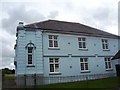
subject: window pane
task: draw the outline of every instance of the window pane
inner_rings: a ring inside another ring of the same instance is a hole
[[[87,58],[84,58],[84,62],[87,62]]]
[[[55,72],[59,72],[59,64],[55,64]]]
[[[83,58],[80,58],[80,62],[83,62]]]
[[[28,53],[32,53],[33,47],[28,47]]]
[[[49,40],[49,47],[53,47],[53,41],[51,40]]]
[[[82,41],[85,41],[85,38],[82,38]]]
[[[58,47],[58,42],[56,41],[54,41],[54,47]]]
[[[28,61],[31,60],[32,60],[32,55],[28,55]]]
[[[106,49],[108,49],[108,45],[106,43]]]
[[[84,70],[84,65],[85,64],[81,63],[81,70]]]
[[[57,39],[57,36],[54,36],[54,39]]]
[[[106,59],[109,61],[110,61],[110,58]]]
[[[59,61],[59,59],[57,58],[55,58],[55,62],[58,63]]]
[[[49,35],[49,39],[52,39],[52,35]]]
[[[105,64],[106,69],[108,69],[108,66],[106,61]]]
[[[79,48],[82,48],[82,44],[83,43],[79,42]]]
[[[112,63],[108,62],[108,67],[111,68],[111,64]]]
[[[88,70],[88,63],[85,63],[85,70]]]
[[[28,64],[32,64],[32,61],[28,61]]]
[[[107,40],[104,40],[105,43],[107,43]]]
[[[81,38],[78,38],[78,41],[81,41]]]
[[[28,55],[28,64],[32,64],[32,55]]]
[[[103,43],[102,45],[103,49],[105,49],[105,45]]]
[[[107,61],[107,58],[105,58],[105,61]]]
[[[50,72],[54,72],[54,65],[52,64],[50,64]]]
[[[51,63],[53,63],[53,58],[50,58],[49,61]]]
[[[86,48],[86,45],[84,41],[83,44],[83,48]]]

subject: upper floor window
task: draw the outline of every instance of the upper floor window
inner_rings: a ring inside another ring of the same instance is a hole
[[[59,72],[59,58],[49,58],[49,60],[50,72],[54,73]]]
[[[32,64],[32,63],[33,59],[32,61],[33,57],[33,47],[28,47],[28,64]]]
[[[86,38],[84,37],[78,37],[78,42],[80,50],[81,49],[86,49]]]
[[[106,70],[112,69],[112,66],[110,58],[104,58],[105,62],[105,66]]]
[[[56,35],[49,35],[49,47],[58,47],[58,36]]]
[[[80,61],[81,71],[87,71],[88,69],[88,58],[80,58]]]
[[[108,40],[106,39],[102,39],[102,46],[103,50],[108,50]]]

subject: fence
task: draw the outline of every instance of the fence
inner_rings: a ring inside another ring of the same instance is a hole
[[[44,77],[44,83],[47,84],[56,83],[69,82],[81,81],[90,80],[98,79],[103,78],[112,77],[117,75],[114,73],[110,73],[108,74],[95,74],[85,75],[71,76],[56,76]]]
[[[116,76],[116,73],[110,73],[106,74],[95,74],[85,75],[71,76],[53,76],[45,77],[42,75],[35,75],[37,74],[31,75],[26,75],[18,77],[16,77],[16,81],[17,85],[25,85],[23,86],[33,85],[48,84],[56,83],[71,82],[79,81],[90,80],[98,79],[103,78],[111,77]]]

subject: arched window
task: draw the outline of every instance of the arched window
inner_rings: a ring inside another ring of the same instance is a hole
[[[27,44],[25,48],[27,49],[27,62],[30,66],[31,65],[33,64],[33,60],[34,50],[37,48],[35,46],[31,41],[30,39],[30,43]]]
[[[33,59],[33,47],[28,47],[28,64],[34,64],[32,63]]]

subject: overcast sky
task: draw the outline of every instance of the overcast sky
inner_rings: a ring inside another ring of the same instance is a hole
[[[25,25],[26,24],[33,23],[35,22],[42,21],[50,19],[60,20],[64,21],[77,22],[103,30],[117,35],[118,33],[118,1],[120,0],[1,0],[0,3],[0,46],[2,49],[0,53],[0,61],[2,61],[2,65],[0,65],[0,68],[4,68],[6,67],[10,68],[14,68],[14,46],[16,38],[16,28],[19,22],[19,21],[23,21]]]

